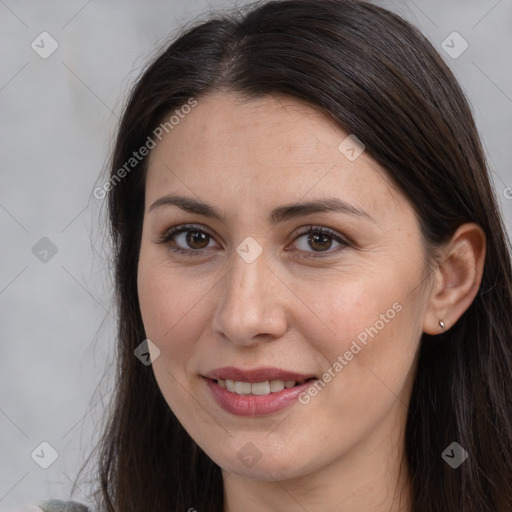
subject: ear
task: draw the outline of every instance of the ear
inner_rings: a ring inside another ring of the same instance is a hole
[[[444,321],[446,331],[455,324],[472,303],[480,287],[484,266],[486,250],[486,237],[482,228],[477,223],[467,223],[460,226],[456,231],[449,242],[443,246],[438,266],[435,271],[435,278],[424,319],[423,330],[426,334],[436,335],[443,332],[439,322]]]

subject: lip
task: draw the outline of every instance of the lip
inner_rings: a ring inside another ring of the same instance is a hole
[[[218,405],[225,411],[238,416],[263,416],[278,412],[293,404],[301,393],[316,382],[317,378],[313,375],[294,372],[277,368],[265,367],[250,369],[242,369],[234,367],[222,367],[214,370],[202,377]],[[217,379],[247,382],[253,383],[274,380],[283,380],[308,381],[291,388],[286,388],[281,391],[263,395],[242,395],[229,391],[218,384]]]
[[[215,369],[205,375],[206,378],[215,380],[219,379],[226,380],[230,380],[253,383],[274,380],[281,380],[285,381],[290,380],[301,381],[317,377],[312,374],[306,374],[270,367],[260,367],[252,369],[244,369],[230,366]]]
[[[293,404],[297,399],[299,395],[316,382],[312,380],[303,383],[292,388],[286,388],[279,392],[271,393],[267,395],[241,395],[227,391],[227,389],[220,387],[216,381],[203,377],[213,396],[217,403],[225,411],[238,416],[263,416],[278,412]]]

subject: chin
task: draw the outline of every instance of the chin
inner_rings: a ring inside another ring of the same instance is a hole
[[[266,443],[255,440],[254,442],[244,440],[237,444],[237,448],[215,455],[215,461],[223,470],[246,478],[265,481],[286,480],[306,476],[313,471],[321,468],[322,464],[319,460],[317,469],[310,455],[299,449],[290,447],[291,453],[286,452],[269,443],[268,438]],[[300,460],[296,456],[300,454]]]
[[[282,460],[280,465],[276,466],[275,459],[267,460],[264,464],[261,458],[260,461],[253,466],[249,467],[237,460],[232,460],[227,464],[221,467],[222,469],[248,479],[263,481],[283,481],[306,476],[310,473],[306,468],[300,467],[282,467]]]

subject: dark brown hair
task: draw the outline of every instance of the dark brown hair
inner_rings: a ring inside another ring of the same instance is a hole
[[[437,337],[423,334],[406,427],[405,453],[415,512],[503,512],[512,510],[512,278],[510,246],[497,205],[476,127],[467,101],[451,71],[421,32],[393,13],[370,3],[356,0],[285,0],[263,2],[243,10],[215,16],[186,29],[148,66],[132,90],[122,118],[109,172],[112,178],[169,113],[194,98],[216,91],[232,91],[248,98],[280,93],[312,104],[364,143],[368,154],[386,170],[416,210],[425,246],[431,255],[463,222],[477,222],[487,234],[487,253],[481,285],[475,300],[455,325]],[[201,512],[223,511],[223,484],[220,468],[195,444],[168,407],[155,380],[151,366],[142,365],[133,352],[145,337],[137,296],[137,267],[143,218],[147,157],[109,190],[108,203],[114,252],[116,295],[118,311],[118,344],[115,394],[98,451],[96,504],[98,512],[183,511],[193,507]],[[458,469],[452,469],[440,455],[455,440],[470,456]]]

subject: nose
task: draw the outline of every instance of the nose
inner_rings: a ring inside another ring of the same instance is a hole
[[[288,294],[286,286],[273,269],[269,267],[265,251],[255,261],[247,262],[235,252],[228,272],[219,284],[221,291],[219,303],[214,315],[213,324],[214,332],[223,336],[235,344],[248,347],[261,342],[279,338],[284,335],[288,327],[284,302]]]

